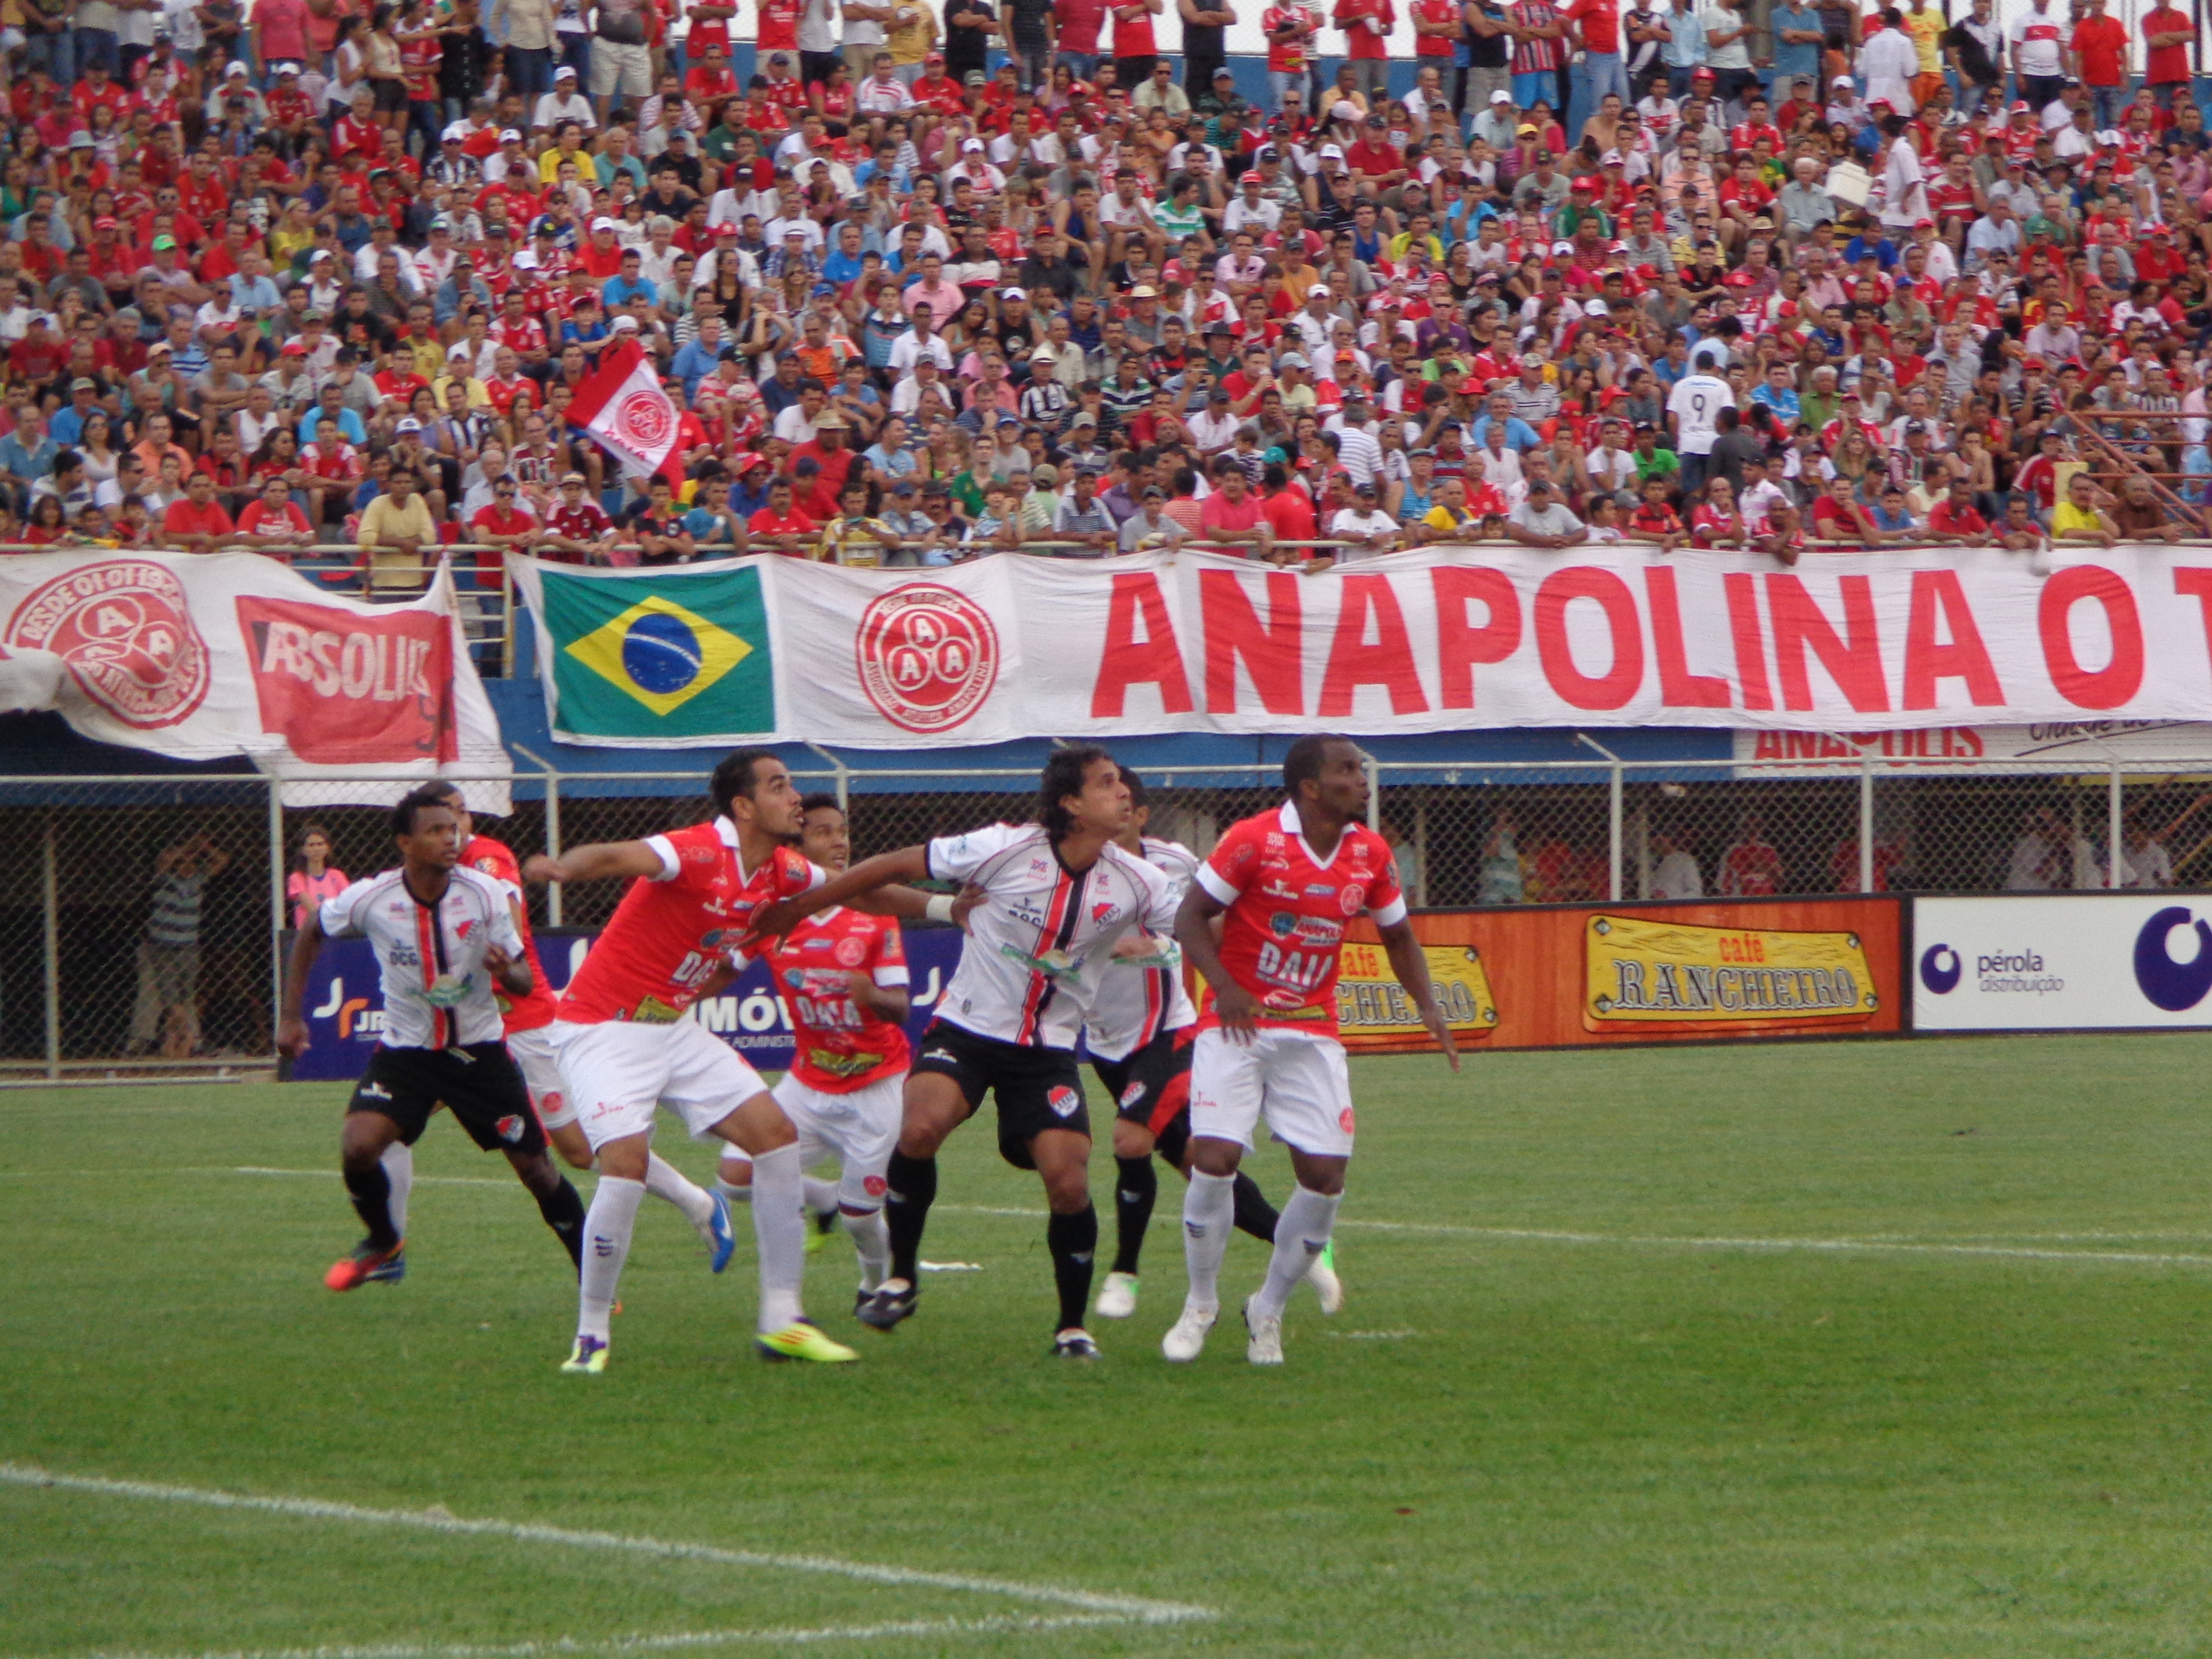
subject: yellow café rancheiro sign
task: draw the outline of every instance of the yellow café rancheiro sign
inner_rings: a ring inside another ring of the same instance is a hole
[[[1729,1024],[1748,1022],[1850,1020],[1871,1015],[1878,1004],[1872,974],[1858,933],[1849,932],[1772,931],[1705,927],[1601,914],[1589,916],[1585,927],[1585,1024],[1594,1029],[1624,1022]]]

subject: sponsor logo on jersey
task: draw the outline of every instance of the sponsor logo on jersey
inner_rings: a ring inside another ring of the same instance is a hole
[[[808,1064],[827,1075],[842,1079],[860,1076],[883,1062],[884,1056],[879,1053],[856,1053],[848,1054],[829,1049],[811,1048],[805,1051]]]
[[[1299,918],[1292,913],[1285,910],[1271,913],[1268,921],[1268,930],[1278,938],[1288,939],[1297,928]]]
[[[1344,930],[1341,925],[1328,918],[1298,917],[1293,936],[1301,942],[1329,945],[1336,945],[1342,938]]]
[[[836,960],[845,968],[858,968],[865,962],[867,953],[867,943],[860,939],[848,936],[836,941],[835,947]]]
[[[1144,1097],[1146,1086],[1141,1080],[1128,1084],[1120,1097],[1119,1107],[1125,1109],[1134,1105]]]
[[[1064,1119],[1071,1116],[1081,1106],[1082,1099],[1079,1091],[1066,1085],[1057,1085],[1048,1093],[1048,1104],[1054,1113]]]
[[[495,1121],[495,1130],[501,1139],[511,1144],[519,1143],[525,1133],[525,1120],[518,1115],[507,1115]]]
[[[832,949],[833,942],[827,938],[815,937],[800,941],[798,948],[804,951],[825,952]]]
[[[718,947],[727,935],[729,930],[714,927],[702,933],[699,939],[700,949],[712,950]]]
[[[1304,890],[1305,896],[1318,898],[1331,898],[1336,896],[1337,890],[1336,885],[1332,883],[1310,884]]]
[[[924,1050],[920,1058],[924,1060],[933,1060],[957,1064],[957,1056],[951,1051],[940,1048],[929,1048]]]
[[[1261,883],[1258,890],[1262,896],[1295,902],[1300,896],[1297,888],[1271,878]],[[1324,893],[1333,893],[1334,887],[1323,888]]]

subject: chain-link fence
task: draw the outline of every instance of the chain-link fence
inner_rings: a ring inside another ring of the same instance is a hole
[[[1412,902],[1429,908],[1881,890],[1955,894],[2111,886],[2212,888],[2212,760],[2081,760],[1828,758],[1736,764],[1618,760],[1591,741],[1587,760],[1376,763],[1370,820],[1395,844]],[[254,775],[216,778],[0,778],[0,828],[17,855],[0,863],[0,1078],[168,1075],[179,1068],[270,1066],[284,934],[304,897],[390,866],[393,856],[386,806],[287,804],[318,791]],[[653,773],[521,773],[486,793],[512,798],[512,811],[476,821],[522,856],[591,842],[634,839],[705,817],[705,759],[696,766]],[[1034,770],[851,768],[828,759],[795,781],[848,803],[856,857],[1034,811]],[[1146,773],[1151,830],[1206,853],[1228,825],[1279,799],[1273,767],[1212,765]],[[603,923],[621,895],[615,884],[530,892],[533,921],[588,928]]]

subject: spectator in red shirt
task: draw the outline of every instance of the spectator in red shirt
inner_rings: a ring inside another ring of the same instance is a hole
[[[819,527],[813,519],[798,510],[793,502],[793,487],[789,478],[778,477],[769,485],[768,505],[751,515],[746,528],[757,551],[764,541],[767,550],[803,558],[814,556],[819,549]]]
[[[1200,523],[1206,538],[1202,550],[1265,558],[1272,552],[1273,535],[1272,523],[1259,499],[1249,492],[1243,469],[1231,459],[1225,456],[1216,459],[1211,471],[1213,489],[1200,507]]]
[[[2089,0],[2090,12],[2073,26],[2071,48],[2078,58],[2080,76],[2091,95],[2095,128],[2100,131],[2118,125],[2125,95],[2129,40],[2126,26],[2106,12],[2106,0]]]
[[[267,476],[262,482],[260,495],[246,505],[235,525],[240,539],[257,550],[287,559],[293,550],[310,545],[313,534],[304,513],[292,501],[286,478],[281,473]],[[167,513],[173,514],[190,502],[173,503]],[[169,520],[165,514],[165,532]]]
[[[2161,107],[2172,108],[2176,88],[2187,88],[2191,81],[2190,52],[2196,40],[2197,27],[2189,14],[2161,1],[2160,5],[2142,15],[2139,22],[2146,41],[2145,85],[2153,90]]]
[[[519,486],[512,477],[499,477],[494,485],[492,503],[478,510],[470,521],[471,539],[485,547],[477,556],[478,574],[496,580],[507,550],[528,552],[544,535],[539,524],[528,508],[519,502]]]
[[[1970,481],[1959,476],[1952,481],[1947,498],[1935,506],[1929,514],[1927,527],[1931,539],[1977,546],[1988,544],[1990,526],[1974,505]]]
[[[580,472],[569,472],[561,479],[559,503],[549,513],[543,549],[550,556],[575,562],[605,562],[608,545],[613,536],[613,525],[599,505],[586,495],[586,480]]]
[[[207,472],[196,471],[186,479],[186,498],[170,503],[163,514],[162,534],[168,544],[187,552],[211,552],[234,536],[237,528],[229,514],[215,499],[215,479]]]

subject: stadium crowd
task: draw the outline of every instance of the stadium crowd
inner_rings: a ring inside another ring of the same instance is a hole
[[[2033,0],[2008,28],[1990,13],[1778,3],[1754,29],[1741,0],[1413,0],[1413,85],[1390,93],[1394,0],[1279,0],[1264,9],[1268,93],[1249,103],[1224,60],[1229,0],[1181,0],[1181,63],[1158,53],[1159,0],[9,0],[0,320],[7,377],[1,543],[359,548],[377,586],[410,589],[440,540],[609,564],[675,562],[744,549],[861,564],[939,565],[1018,547],[1067,557],[1183,544],[1285,562],[1369,558],[1430,541],[1500,537],[1538,549],[1617,539],[1726,547],[1789,563],[1807,548],[1949,541],[2018,549],[2186,534],[2209,477],[2203,346],[2212,332],[2212,136],[2191,94],[2191,20],[2163,0],[2130,33],[2100,1]],[[676,463],[635,483],[565,418],[580,384],[635,339],[675,403]],[[2118,451],[2150,473],[2107,490],[2082,465]],[[733,72],[732,28],[757,34],[757,73]]]

